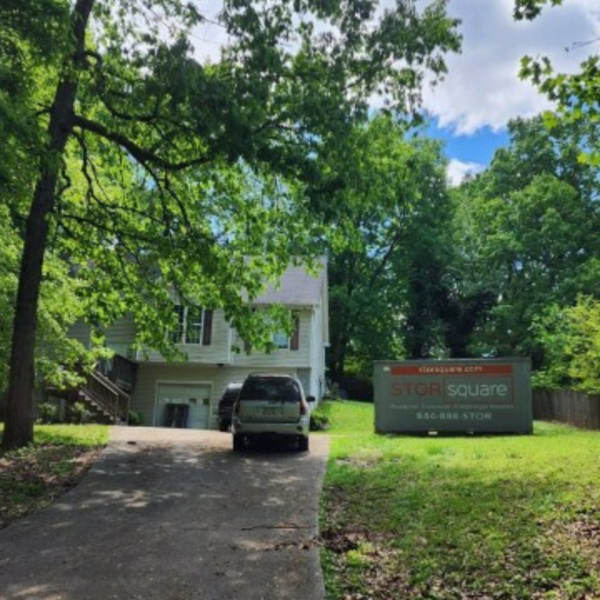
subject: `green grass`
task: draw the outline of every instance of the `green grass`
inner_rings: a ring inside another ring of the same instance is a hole
[[[74,445],[84,447],[96,447],[105,445],[108,441],[108,427],[105,425],[72,425],[36,425],[35,430],[35,440],[36,444]]]
[[[324,541],[323,562],[329,599],[357,600],[361,598],[414,600],[503,599],[600,599],[600,432],[587,432],[560,425],[537,423],[534,436],[420,437],[377,435],[373,433],[373,405],[351,402],[331,402],[322,407],[330,417],[331,453],[323,494],[321,526]]]
[[[5,527],[16,520],[45,506],[78,482],[100,450],[108,442],[108,427],[101,425],[37,425],[35,429],[35,443],[20,450],[0,454],[0,528]],[[4,429],[0,423],[0,432]]]

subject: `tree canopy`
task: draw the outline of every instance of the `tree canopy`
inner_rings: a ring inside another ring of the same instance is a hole
[[[14,315],[4,447],[17,447],[32,439],[31,391],[34,380],[34,355],[41,289],[45,286],[44,267],[50,257],[77,268],[78,294],[87,319],[96,324],[108,323],[126,310],[133,311],[141,342],[160,347],[166,342],[157,324],[172,319],[170,291],[202,306],[221,307],[245,339],[258,344],[254,316],[244,299],[257,295],[267,279],[276,277],[296,254],[315,256],[335,213],[333,183],[324,160],[345,142],[355,123],[366,120],[370,101],[379,95],[390,111],[409,111],[418,105],[420,87],[426,73],[440,76],[445,69],[442,53],[460,48],[455,22],[446,15],[445,1],[437,0],[419,10],[411,0],[401,0],[383,11],[375,1],[345,2],[286,1],[275,3],[225,0],[218,22],[229,38],[218,60],[201,62],[194,51],[194,27],[205,20],[200,4],[175,0],[43,0],[34,9],[14,0],[1,4],[0,71],[0,130],[6,138],[0,175],[0,193],[22,242]]]
[[[556,111],[548,111],[545,115],[546,124],[551,127],[557,125],[559,120],[585,125],[597,122],[600,118],[600,105],[598,101],[598,87],[600,83],[600,56],[596,53],[581,63],[579,73],[562,73],[556,71],[551,61],[546,57],[536,57],[526,56],[522,58],[520,76],[533,82],[542,93],[556,105]],[[557,6],[562,4],[564,0],[516,0],[514,15],[518,19],[535,19],[547,5]],[[581,153],[581,158],[596,166],[600,165],[600,146],[597,136],[592,136],[587,146]]]
[[[472,290],[478,290],[485,302],[481,305],[470,339],[470,352],[476,355],[532,355],[536,366],[540,367],[545,358],[532,326],[534,318],[556,303],[563,305],[574,303],[578,294],[595,292],[599,266],[598,211],[596,205],[598,182],[593,168],[580,162],[577,157],[585,141],[579,135],[580,125],[564,123],[551,131],[547,129],[540,118],[526,120],[515,119],[509,126],[511,141],[508,147],[497,152],[488,170],[456,191],[456,244],[461,250],[455,290],[465,301]]]
[[[351,140],[329,165],[339,178],[339,190],[336,195],[336,204],[341,207],[337,215],[336,230],[353,241],[339,249],[333,245],[330,266],[330,287],[332,344],[328,359],[331,375],[335,378],[348,372],[370,377],[373,360],[394,356],[421,357],[435,355],[437,345],[444,345],[444,341],[435,341],[444,296],[440,265],[445,262],[449,238],[444,229],[451,219],[445,176],[445,163],[439,144],[416,134],[407,124],[386,116],[380,116],[355,129]]]

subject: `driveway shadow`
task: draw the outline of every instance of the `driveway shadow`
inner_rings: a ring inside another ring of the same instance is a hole
[[[0,600],[134,600],[193,600],[322,598],[324,594],[316,543],[318,497],[327,458],[327,438],[311,438],[315,450],[304,454],[284,447],[257,447],[240,454],[231,451],[231,435],[219,434],[198,439],[173,434],[174,441],[165,441],[166,432],[161,432],[154,443],[142,435],[137,439],[118,438],[105,451],[102,458],[78,486],[51,507],[0,532]]]

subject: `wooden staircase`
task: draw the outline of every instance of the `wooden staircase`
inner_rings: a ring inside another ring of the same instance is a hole
[[[77,394],[80,400],[85,402],[92,408],[92,412],[111,423],[126,423],[130,405],[131,396],[114,383],[105,375],[98,371],[94,371],[87,376],[86,383],[77,390]]]
[[[112,359],[100,363],[95,371],[83,375],[86,381],[78,387],[69,389],[46,388],[46,394],[56,397],[62,398],[72,405],[76,402],[84,402],[93,416],[93,421],[113,424],[118,423],[127,423],[131,400],[131,393],[135,387],[137,364],[119,355],[115,355]]]

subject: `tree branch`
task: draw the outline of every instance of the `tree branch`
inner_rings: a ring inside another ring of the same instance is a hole
[[[79,115],[73,115],[73,122],[74,126],[95,134],[118,145],[126,150],[130,153],[132,157],[145,167],[152,164],[167,171],[178,172],[194,166],[200,166],[208,163],[210,159],[207,157],[199,157],[185,161],[175,162],[169,161],[146,149],[140,146],[130,138],[120,133],[111,130],[99,123],[85,118]]]

